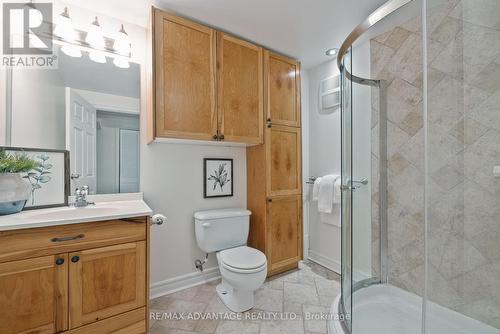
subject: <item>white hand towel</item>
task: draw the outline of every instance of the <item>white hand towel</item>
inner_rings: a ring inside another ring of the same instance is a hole
[[[320,184],[319,190],[318,201],[318,211],[321,213],[332,213],[333,206],[334,192],[334,186],[335,182],[339,175],[327,175],[322,178]]]
[[[342,179],[339,175],[335,181],[334,184],[334,188],[333,203],[336,204],[340,204],[341,202],[341,189]]]
[[[312,196],[312,200],[314,201],[318,201],[319,196],[319,192],[320,184],[322,179],[321,177],[317,177],[314,182]]]

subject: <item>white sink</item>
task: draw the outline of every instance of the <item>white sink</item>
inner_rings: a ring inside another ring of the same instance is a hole
[[[46,212],[35,210],[30,212],[30,216],[34,219],[47,220],[51,220],[72,219],[79,218],[83,216],[87,217],[92,216],[108,216],[114,214],[119,213],[119,209],[115,207],[105,207],[90,205],[91,206],[78,208],[74,207],[62,207],[57,210]]]
[[[142,193],[140,199],[112,200],[104,202],[98,202],[94,205],[90,205],[86,207],[75,207],[71,206],[32,210],[25,210],[19,213],[5,216],[0,216],[0,231],[48,226],[82,223],[144,216],[150,216],[152,212],[148,205],[142,199]]]

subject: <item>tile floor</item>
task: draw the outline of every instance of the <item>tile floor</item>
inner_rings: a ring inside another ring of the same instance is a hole
[[[299,263],[299,269],[275,276],[265,282],[263,286],[255,294],[255,308],[242,314],[236,314],[229,311],[219,299],[215,291],[216,281],[184,290],[152,300],[150,307],[150,312],[161,319],[150,321],[150,334],[229,334],[233,333],[244,334],[299,334],[326,333],[326,320],[309,319],[308,314],[318,317],[322,314],[327,314],[335,297],[340,291],[340,276],[325,268],[309,261]],[[224,314],[224,319],[217,319],[194,320],[190,318],[188,312],[195,316],[202,314]],[[182,314],[185,319],[165,319],[164,314]],[[284,320],[280,319],[287,316],[292,318]],[[269,320],[273,317],[278,317],[278,320]],[[242,319],[235,319],[238,315]]]

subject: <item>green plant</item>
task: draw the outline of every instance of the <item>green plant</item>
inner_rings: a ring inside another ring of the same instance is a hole
[[[32,191],[31,200],[33,206],[35,202],[35,191],[42,188],[42,184],[47,183],[52,179],[48,174],[52,174],[49,170],[54,166],[47,161],[51,158],[45,153],[36,156],[40,161],[36,167],[31,171],[26,174],[23,178],[27,179],[30,183],[32,187]]]
[[[4,150],[0,150],[0,174],[9,173],[21,173],[28,172],[40,166],[40,163],[35,160],[31,158],[25,153],[9,153]]]

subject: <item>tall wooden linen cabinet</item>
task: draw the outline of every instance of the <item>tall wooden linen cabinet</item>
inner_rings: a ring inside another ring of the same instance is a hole
[[[247,206],[252,212],[248,244],[264,252],[268,260],[268,275],[273,275],[296,267],[302,256],[302,234],[301,139],[300,86],[300,64],[295,60],[284,57],[230,34],[158,9],[152,8],[153,25],[151,31],[152,54],[151,91],[153,96],[148,107],[148,140],[153,142],[154,138],[235,143],[247,146]]]
[[[264,51],[264,95],[266,119],[264,137],[264,144],[247,148],[247,208],[252,211],[250,227],[249,245],[264,252],[268,260],[268,276],[296,268],[303,254],[301,150],[300,72],[300,64],[296,61],[273,53],[269,51]]]

